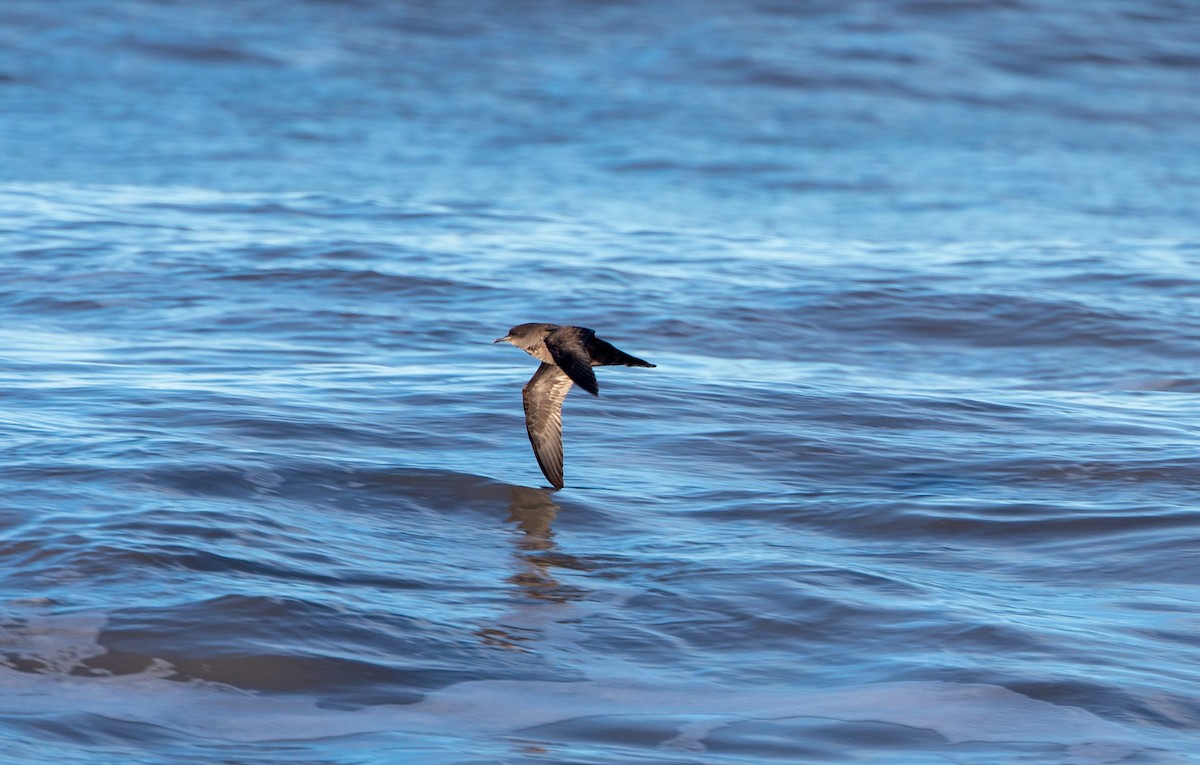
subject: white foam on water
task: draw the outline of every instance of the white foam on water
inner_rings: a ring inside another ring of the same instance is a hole
[[[996,685],[937,682],[894,682],[827,690],[733,689],[708,685],[682,685],[672,688],[625,682],[473,681],[448,686],[411,705],[381,705],[354,710],[323,708],[313,699],[258,694],[216,684],[167,680],[170,669],[162,662],[141,673],[113,676],[81,676],[68,674],[81,660],[105,652],[97,639],[106,621],[99,615],[43,616],[0,627],[0,651],[43,663],[45,670],[35,673],[0,665],[0,714],[18,717],[86,713],[110,719],[158,726],[191,737],[241,743],[312,740],[373,733],[411,733],[462,738],[497,736],[586,717],[607,716],[651,716],[672,721],[679,734],[661,743],[667,749],[701,751],[706,737],[716,729],[742,721],[805,718],[886,723],[936,732],[950,742],[1038,743],[1065,747],[1075,762],[1113,763],[1154,748],[1133,729],[1103,719],[1085,710],[1037,700]]]

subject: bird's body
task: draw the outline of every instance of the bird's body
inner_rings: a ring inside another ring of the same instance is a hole
[[[563,487],[563,455],[561,437],[561,411],[563,402],[573,383],[598,396],[598,384],[592,367],[617,365],[651,367],[656,366],[623,352],[596,336],[593,330],[581,327],[534,323],[514,326],[505,337],[499,338],[495,342],[508,342],[525,351],[543,363],[523,388],[523,400],[528,434],[536,457],[544,475],[556,489]]]

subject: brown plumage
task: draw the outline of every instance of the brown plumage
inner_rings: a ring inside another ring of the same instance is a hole
[[[563,401],[574,382],[593,395],[598,395],[599,387],[592,367],[617,365],[651,367],[655,365],[623,352],[596,336],[593,330],[581,327],[536,323],[514,326],[506,336],[493,342],[509,342],[543,362],[522,390],[527,430],[535,455],[545,477],[556,488],[563,488],[563,454],[561,436],[561,413]]]

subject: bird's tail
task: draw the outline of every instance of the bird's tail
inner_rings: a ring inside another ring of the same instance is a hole
[[[609,343],[594,337],[594,345],[590,350],[593,361],[598,362],[602,366],[610,366],[619,365],[654,368],[656,365],[635,357],[616,348]]]

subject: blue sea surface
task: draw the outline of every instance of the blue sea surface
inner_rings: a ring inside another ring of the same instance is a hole
[[[9,0],[0,7],[0,763],[314,765],[928,763],[1200,763],[1200,5],[1169,0],[618,1]],[[537,362],[495,338],[530,320],[583,326],[657,368],[599,368],[600,398],[572,390],[564,406],[565,489],[548,490],[526,439],[520,391]]]

